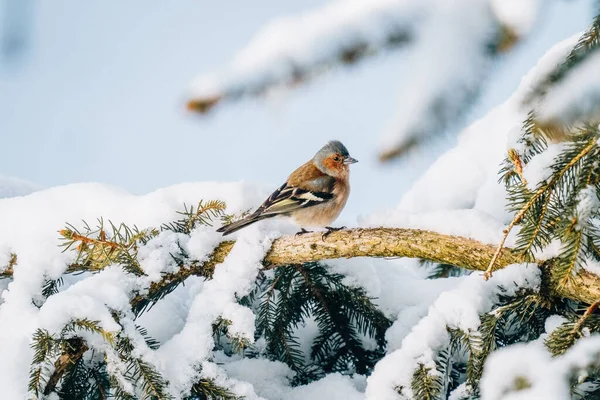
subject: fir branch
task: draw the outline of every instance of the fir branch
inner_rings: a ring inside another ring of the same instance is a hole
[[[285,61],[294,63],[290,67],[293,72],[290,76],[273,76],[256,83],[249,82],[245,85],[233,87],[210,95],[195,97],[189,100],[187,106],[189,110],[204,114],[212,111],[215,106],[226,101],[238,100],[247,97],[259,96],[265,93],[271,88],[277,86],[284,86],[292,88],[309,81],[326,71],[333,65],[353,65],[365,59],[378,53],[383,49],[392,49],[405,46],[412,41],[412,31],[403,24],[395,24],[398,26],[392,26],[385,39],[380,43],[381,49],[369,45],[359,38],[336,49],[324,58],[320,58],[316,63],[299,63],[291,58]]]
[[[107,235],[103,219],[99,218],[96,230],[91,229],[87,223],[83,220],[84,228],[83,233],[70,224],[59,232],[64,241],[64,252],[75,246],[78,254],[73,264],[69,267],[68,272],[83,271],[98,271],[112,264],[120,264],[127,271],[139,276],[144,275],[144,272],[140,266],[137,256],[138,243],[144,244],[158,233],[157,229],[139,230],[135,227],[131,228],[124,224],[116,226],[110,220],[111,236]]]
[[[319,363],[323,370],[327,373],[336,371],[345,372],[350,368],[361,374],[367,374],[373,366],[375,361],[381,354],[377,355],[365,350],[359,337],[359,333],[376,339],[381,349],[385,344],[384,334],[391,323],[373,304],[362,288],[348,287],[342,283],[343,276],[328,272],[323,265],[316,263],[294,266],[302,277],[303,283],[306,287],[303,292],[312,296],[312,302],[311,313],[314,317],[319,327],[319,334],[314,340],[311,351],[311,358]]]
[[[88,349],[87,344],[80,338],[73,338],[64,342],[63,351],[62,355],[57,359],[54,365],[55,369],[49,378],[43,391],[46,396],[55,391],[56,387],[63,376],[68,370],[78,363]]]
[[[529,105],[533,104],[542,97],[555,85],[566,77],[569,72],[579,65],[597,50],[600,45],[600,12],[593,20],[591,25],[581,36],[576,44],[567,56],[564,62],[559,65],[544,79],[539,82],[529,96],[526,98],[525,103]]]
[[[563,177],[569,178],[568,174],[584,157],[589,156],[592,151],[597,151],[598,147],[598,139],[596,135],[584,138],[587,139],[578,142],[574,142],[573,147],[574,151],[571,158],[571,153],[565,151],[562,155],[563,158],[569,157],[564,163],[558,162],[555,165],[555,170],[551,178],[548,182],[542,182],[535,191],[529,197],[504,231],[504,235],[500,242],[489,263],[489,265],[484,274],[486,280],[490,278],[493,272],[496,263],[504,247],[504,244],[508,235],[513,228],[522,221],[526,213],[530,212],[532,208],[543,195],[550,196]],[[525,256],[531,247],[520,249],[522,256]],[[539,233],[539,230],[534,229],[534,233]],[[533,241],[528,242],[533,244]]]
[[[100,321],[93,321],[86,318],[84,319],[75,319],[71,321],[63,327],[60,337],[64,337],[70,334],[75,334],[77,330],[81,330],[89,332],[98,334],[109,344],[114,345],[115,341],[115,337],[114,333],[104,330],[100,325]]]
[[[466,269],[454,266],[449,264],[439,263],[435,263],[423,262],[423,264],[431,264],[432,266],[428,275],[428,279],[437,279],[451,277],[457,277],[462,276],[470,272]]]
[[[273,276],[262,282],[264,289],[257,307],[256,336],[266,338],[266,353],[269,358],[284,362],[297,373],[293,383],[306,383],[332,371],[347,373],[359,372],[364,375],[383,354],[380,350],[365,350],[360,335],[374,338],[378,342],[378,347],[381,351],[385,346],[384,333],[391,323],[373,304],[362,288],[344,286],[342,276],[328,271],[326,267],[318,263],[309,263],[302,265],[292,265],[276,269]],[[312,343],[310,355],[303,354],[294,332],[307,318],[313,318],[317,324],[319,333]],[[311,366],[305,363],[309,357]]]
[[[195,209],[193,205],[188,209],[187,205],[184,204],[184,211],[178,211],[177,213],[186,217],[170,223],[164,224],[160,227],[164,230],[168,230],[189,235],[196,226],[198,224],[208,226],[212,226],[212,220],[223,217],[226,206],[225,202],[218,200],[211,200],[204,203],[201,199]]]
[[[28,390],[38,396],[40,392],[42,392],[47,380],[44,374],[48,368],[44,364],[57,353],[58,344],[52,336],[45,330],[38,328],[32,337],[32,342],[31,346],[34,350],[34,355],[30,371],[30,378],[28,386]]]
[[[295,383],[306,383],[315,378],[319,373],[313,368],[308,368],[305,361],[305,357],[301,350],[298,338],[294,336],[294,331],[310,314],[309,298],[304,287],[298,284],[299,273],[295,268],[290,266],[281,268],[276,271],[272,282],[263,297],[258,309],[256,335],[264,335],[267,342],[266,351],[270,358],[286,363],[292,370],[296,372]]]
[[[90,381],[89,383],[90,376],[90,372],[82,358],[79,358],[65,375],[58,391],[60,398],[65,400],[88,399],[93,392],[91,394]]]
[[[237,396],[230,390],[226,388],[217,385],[213,380],[204,378],[194,384],[192,387],[190,396],[185,398],[185,400],[241,400],[241,397]]]
[[[513,167],[512,170],[519,178],[524,185],[527,185],[527,181],[524,176],[523,173],[523,163],[517,151],[516,150],[512,148],[508,150],[508,159],[511,162]]]
[[[59,289],[59,287],[63,285],[64,281],[62,277],[57,278],[59,279],[47,279],[42,288],[42,295],[46,298],[58,293]]]
[[[600,328],[600,317],[594,314],[596,310],[600,307],[600,301],[596,301],[586,309],[586,311],[576,320],[567,321],[553,331],[545,340],[545,344],[553,356],[563,355],[568,349],[574,345],[579,338],[589,335],[592,332],[597,332]]]
[[[177,272],[164,274],[160,281],[152,283],[146,294],[140,294],[135,296],[131,301],[132,308],[135,314],[139,315],[165,296],[170,293],[182,283],[190,276],[202,276],[210,280],[216,266],[224,261],[234,245],[234,241],[224,241],[218,245],[210,256],[207,261],[203,262],[192,260],[187,264],[181,264]]]
[[[103,362],[102,364],[96,367],[89,369],[88,380],[89,385],[88,390],[88,396],[90,400],[107,400],[109,396],[110,388],[110,378],[106,370],[106,364]]]
[[[467,334],[462,331],[454,333],[461,345],[468,350],[469,357],[466,372],[466,382],[471,392],[475,394],[479,393],[479,384],[486,359],[494,350],[517,342],[534,340],[544,332],[546,318],[557,311],[561,305],[544,298],[538,293],[534,292],[524,292],[512,297],[501,297],[499,305],[489,312],[481,316],[481,323],[477,332]]]
[[[166,391],[166,383],[158,372],[151,365],[140,358],[134,357],[129,364],[130,368],[131,380],[139,387],[143,394],[142,400],[162,400],[173,399]]]
[[[443,393],[443,381],[441,376],[437,372],[437,371],[430,367],[426,367],[424,364],[420,363],[414,371],[411,386],[413,392],[414,398],[425,400],[440,400]]]

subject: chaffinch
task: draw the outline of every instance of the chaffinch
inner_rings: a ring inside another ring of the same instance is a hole
[[[339,141],[330,141],[316,153],[313,158],[298,168],[290,175],[285,183],[269,196],[255,212],[240,220],[221,227],[217,231],[227,235],[258,221],[280,215],[292,217],[301,228],[300,234],[307,233],[306,227],[327,227],[326,235],[332,231],[342,229],[329,226],[339,215],[343,209],[350,193],[349,174],[349,164],[356,163],[356,159],[352,158],[344,145]]]

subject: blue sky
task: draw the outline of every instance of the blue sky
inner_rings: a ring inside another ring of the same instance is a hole
[[[78,182],[105,182],[139,194],[180,182],[214,180],[251,181],[275,187],[329,139],[341,139],[360,162],[353,166],[352,179],[353,192],[343,219],[351,223],[356,215],[395,205],[410,185],[442,150],[452,145],[454,132],[426,146],[404,162],[381,166],[376,159],[376,139],[395,109],[406,76],[403,72],[406,50],[385,54],[348,69],[339,69],[309,85],[267,102],[259,100],[227,105],[204,119],[190,114],[184,109],[187,88],[195,75],[226,65],[260,28],[274,17],[293,14],[323,4],[323,0],[284,1],[256,0],[252,2],[189,0],[173,2],[143,0],[58,0],[33,3],[32,28],[28,50],[17,62],[0,59],[0,174],[25,179],[46,187]],[[524,74],[551,45],[585,28],[593,16],[592,1],[546,1],[548,6],[532,37],[498,64],[483,95],[464,123],[480,116],[511,94]],[[2,6],[13,0],[0,0]]]

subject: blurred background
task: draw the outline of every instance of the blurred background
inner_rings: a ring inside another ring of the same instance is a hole
[[[56,0],[49,2],[26,0],[0,0],[0,187],[0,197],[23,194],[36,188],[92,181],[116,185],[138,195],[176,183],[192,181],[246,181],[259,183],[270,189],[280,185],[293,169],[310,158],[328,139],[341,139],[360,162],[352,167],[353,192],[341,220],[352,224],[357,215],[396,205],[402,195],[435,158],[455,142],[458,129],[428,143],[401,161],[383,165],[377,160],[376,139],[395,108],[406,77],[403,62],[411,48],[376,56],[349,68],[339,68],[292,92],[279,92],[264,100],[249,100],[220,108],[208,116],[193,115],[185,109],[187,90],[194,77],[226,65],[262,26],[277,17],[295,14],[323,4],[325,0],[254,0],[251,4],[240,1],[181,0],[176,2],[141,0]],[[460,126],[465,126],[502,102],[515,90],[521,78],[554,43],[586,28],[594,14],[594,0],[548,1],[535,32],[497,64],[485,92]]]

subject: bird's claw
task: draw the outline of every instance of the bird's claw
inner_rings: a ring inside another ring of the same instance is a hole
[[[322,234],[322,241],[325,241],[325,238],[331,234],[333,232],[341,230],[346,229],[346,226],[338,227],[332,227],[326,226],[327,231]]]
[[[305,230],[307,229],[301,228],[301,230],[295,234],[295,236],[299,236],[309,233],[313,233],[310,231]]]

